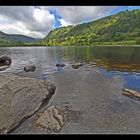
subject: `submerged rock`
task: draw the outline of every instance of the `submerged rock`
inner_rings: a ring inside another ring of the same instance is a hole
[[[5,70],[11,66],[8,65],[4,65],[6,66],[0,66],[0,71],[1,71]]]
[[[123,95],[134,99],[136,100],[140,100],[140,93],[134,90],[130,89],[128,89],[124,88],[122,92]]]
[[[64,116],[60,111],[59,109],[53,106],[52,106],[48,108],[43,112],[38,114],[36,118],[35,123],[36,127],[40,129],[49,129],[49,130],[57,132],[61,130],[61,129],[64,125]]]
[[[58,67],[64,67],[66,65],[62,63],[59,63],[55,65]]]
[[[89,64],[94,66],[95,64],[96,66],[96,62],[89,62]]]
[[[77,65],[82,66],[83,66],[83,63],[76,63]]]
[[[7,56],[3,56],[1,57],[0,58],[0,65],[10,65],[12,62],[11,58]]]
[[[24,67],[24,71],[27,72],[32,72],[36,70],[36,66],[34,65],[31,65]]]
[[[83,63],[76,63],[72,65],[72,68],[77,69],[81,66],[83,66]]]
[[[33,79],[35,78],[22,77],[11,74],[6,74],[8,75],[0,75],[0,121],[0,133],[6,133],[11,131],[12,130],[22,122],[29,117],[35,113],[39,109],[43,102],[44,101],[48,102],[54,93],[56,88],[54,85],[54,84],[48,82],[48,81]]]

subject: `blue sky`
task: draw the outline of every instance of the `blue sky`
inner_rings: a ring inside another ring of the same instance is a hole
[[[63,18],[57,13],[58,12],[54,9],[49,10],[50,13],[54,15],[55,19],[54,24],[54,28],[58,28],[62,26],[60,21],[58,20]]]
[[[46,36],[48,32],[56,28],[62,27],[64,26],[80,24],[86,22],[93,21],[100,18],[114,14],[118,13],[118,12],[126,10],[126,9],[131,10],[136,9],[140,9],[140,6],[7,6],[0,6],[0,31],[11,34],[20,34],[27,35],[33,37],[42,38]]]
[[[118,9],[112,10],[111,15],[114,14],[115,14],[121,11],[127,10],[140,9],[140,6],[120,6]]]

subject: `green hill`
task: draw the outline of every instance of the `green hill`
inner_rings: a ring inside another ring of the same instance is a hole
[[[23,35],[20,35],[12,34],[10,35],[9,35],[11,39],[16,40],[14,41],[27,42],[27,43],[30,42],[34,42],[39,40],[37,39]]]
[[[62,27],[51,31],[48,34],[42,41],[42,45],[51,46],[56,46],[56,45],[60,46],[64,46],[77,45],[75,46],[82,45],[133,45],[140,44],[140,10],[133,10],[129,11],[128,10],[120,12],[117,14],[113,15],[102,18],[91,22],[80,24],[73,26]]]
[[[28,43],[26,44],[31,43],[33,43],[38,41],[38,39],[33,38],[23,35],[11,34],[7,34],[3,32],[0,31],[0,46],[12,46],[23,45],[21,44]]]

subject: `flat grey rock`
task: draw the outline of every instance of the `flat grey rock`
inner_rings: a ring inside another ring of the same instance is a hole
[[[11,74],[6,74],[8,75],[0,75],[0,133],[5,133],[9,132],[17,126],[24,120],[32,115],[39,109],[43,102],[43,101],[47,101],[46,102],[51,98],[54,93],[56,88],[55,88],[54,84],[48,82],[48,81],[33,79],[35,78],[22,77]]]

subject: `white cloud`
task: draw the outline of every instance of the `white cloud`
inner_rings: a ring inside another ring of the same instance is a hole
[[[45,17],[45,11],[40,9],[35,9],[33,13],[33,16],[38,22],[42,22]]]
[[[14,24],[9,23],[11,24],[9,24],[1,25],[0,23],[0,31],[2,31],[8,34],[19,34],[26,35],[32,37],[38,38],[42,38],[47,34],[45,33],[35,31],[31,31],[27,29],[25,25],[21,22],[18,22]]]
[[[81,22],[87,21],[94,20],[105,16],[110,14],[110,12],[113,12],[111,11],[119,8],[122,6],[46,6],[48,7],[43,7],[41,8],[48,9],[54,9],[59,13],[62,18],[63,19],[69,23],[76,24],[83,23]]]
[[[2,31],[8,34],[19,34],[26,35],[32,37],[41,38],[39,37],[43,38],[46,34],[44,34],[40,32],[31,31],[26,28],[26,26],[23,26],[25,25],[21,22],[18,22],[14,24],[9,23],[11,24],[9,24],[1,25],[0,23],[0,31]]]
[[[20,22],[13,23],[15,24],[10,23],[4,24],[0,24],[0,30],[6,33],[12,34],[14,32],[16,34],[20,33],[18,34],[22,33],[23,34],[28,34],[29,31],[27,30],[23,23],[19,21]]]
[[[5,32],[8,33],[21,34],[28,35],[34,37],[44,37],[50,30],[54,28],[54,15],[50,14],[48,10],[46,10],[35,8],[32,6],[11,6],[7,7],[5,6],[0,6],[0,30]]]
[[[67,22],[67,21],[63,19],[59,19],[60,22],[62,26],[68,26],[73,24],[69,22]]]
[[[36,20],[37,21],[41,23],[43,22],[47,22],[49,20],[54,20],[54,15],[52,15],[46,10],[38,9],[34,9],[33,14],[33,16]]]

